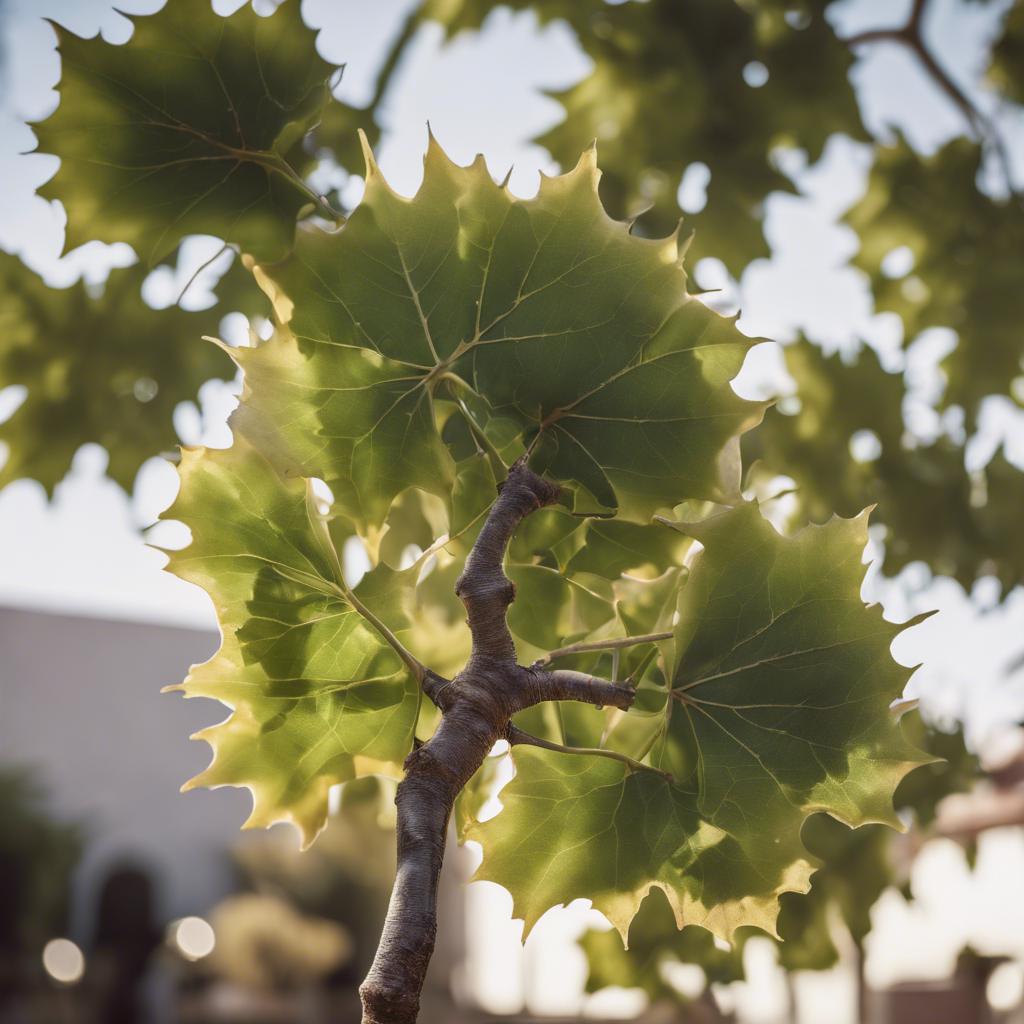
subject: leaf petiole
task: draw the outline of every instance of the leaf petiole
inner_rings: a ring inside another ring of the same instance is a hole
[[[426,667],[413,655],[404,646],[384,623],[367,608],[356,596],[345,580],[340,561],[327,527],[327,521],[319,512],[312,486],[312,481],[307,480],[306,489],[306,507],[312,529],[323,552],[331,566],[339,594],[356,611],[374,627],[381,636],[396,652],[422,687],[427,672]]]
[[[617,651],[624,648],[645,643],[671,639],[673,635],[670,631],[598,641],[586,641],[573,644],[552,651],[533,662],[531,668],[543,668],[553,660],[574,654],[605,650]]]
[[[653,766],[644,763],[612,749],[574,747],[556,743],[533,736],[510,724],[507,735],[510,746],[521,745],[530,745],[558,752],[573,754],[590,755],[616,760],[624,764],[632,771],[647,771],[658,775],[671,784],[677,786],[677,780],[673,775]]]

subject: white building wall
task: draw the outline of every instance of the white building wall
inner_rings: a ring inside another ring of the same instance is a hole
[[[227,853],[252,805],[248,791],[231,789],[179,793],[180,785],[208,765],[209,745],[187,739],[192,733],[227,716],[227,708],[206,699],[186,700],[178,693],[160,695],[160,688],[182,681],[192,663],[207,659],[219,645],[215,633],[147,624],[75,617],[0,607],[0,763],[33,766],[52,795],[54,810],[62,817],[86,822],[90,839],[79,872],[72,932],[86,941],[97,890],[108,869],[123,858],[148,865],[156,875],[160,914],[165,920],[204,911],[230,889],[233,877]]]

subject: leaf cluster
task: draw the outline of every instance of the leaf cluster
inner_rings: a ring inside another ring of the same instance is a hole
[[[430,139],[421,188],[412,199],[395,194],[381,175],[364,134],[366,192],[345,222],[301,182],[313,159],[303,140],[323,117],[330,131],[364,115],[329,101],[331,66],[319,58],[294,0],[263,20],[246,7],[224,20],[191,0],[173,0],[159,14],[135,18],[135,35],[124,47],[62,34],[63,103],[37,132],[64,161],[49,190],[68,210],[71,245],[89,222],[156,262],[200,224],[238,247],[273,307],[273,334],[228,352],[246,376],[230,450],[184,449],[179,497],[165,515],[190,527],[192,544],[170,556],[170,570],[210,593],[222,628],[222,648],[175,689],[225,703],[231,716],[197,735],[213,748],[211,766],[186,786],[246,786],[255,797],[249,827],[292,821],[308,846],[326,825],[329,790],[366,774],[401,778],[406,756],[433,737],[440,715],[425,693],[428,672],[454,675],[469,658],[469,635],[453,585],[510,464],[521,458],[562,488],[559,504],[527,518],[506,556],[517,597],[507,616],[520,664],[542,663],[564,647],[565,666],[637,684],[630,711],[557,701],[531,707],[514,722],[547,746],[518,748],[499,816],[479,821],[494,769],[488,761],[459,801],[459,834],[484,846],[480,876],[505,884],[528,930],[550,906],[588,897],[624,935],[651,887],[663,889],[679,928],[695,923],[726,938],[751,925],[776,934],[782,894],[808,890],[813,863],[800,831],[820,811],[849,825],[898,824],[891,798],[902,777],[924,761],[888,712],[910,675],[888,652],[899,627],[860,600],[867,513],[782,536],[740,492],[740,437],[760,423],[766,404],[741,400],[731,386],[753,341],[688,292],[678,231],[654,239],[601,205],[596,151],[566,138],[557,144],[584,154],[571,172],[543,179],[537,196],[521,200],[492,178],[482,158],[460,168]],[[599,87],[569,93],[567,108],[609,120],[601,102],[625,103],[610,148],[612,210],[630,215],[635,177],[670,153],[645,148],[640,99],[664,93],[671,150],[714,163],[710,236],[731,263],[750,241],[757,205],[781,180],[758,164],[783,125],[815,153],[835,123],[801,101],[808,66],[843,78],[818,5],[797,25],[778,4],[652,3],[550,8],[592,31]],[[766,65],[786,97],[780,114],[742,79],[752,60]],[[186,373],[176,361],[146,377],[160,383]],[[141,269],[111,317],[132,309]],[[144,442],[118,471],[126,475],[153,438],[137,429]],[[48,355],[32,372],[45,379],[60,362]],[[353,554],[371,565],[356,581]],[[852,105],[838,123],[856,132]],[[120,379],[114,358],[100,384]],[[643,168],[619,166],[639,152]]]

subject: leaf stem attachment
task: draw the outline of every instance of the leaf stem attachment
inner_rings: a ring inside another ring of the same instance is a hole
[[[530,668],[543,668],[556,659],[579,653],[608,650],[616,651],[625,648],[645,643],[671,639],[673,635],[670,631],[605,640],[579,642],[552,651],[533,662]]]
[[[510,746],[521,745],[529,745],[557,752],[596,756],[616,760],[624,764],[632,771],[645,771],[654,773],[673,785],[678,785],[676,778],[671,774],[653,766],[644,763],[612,749],[598,748],[579,748],[556,743],[539,738],[525,732],[514,725],[510,725],[507,732],[507,738]]]
[[[316,500],[312,487],[312,481],[306,480],[306,505],[311,526],[321,548],[331,567],[339,593],[363,618],[373,626],[382,637],[395,651],[422,687],[427,673],[426,666],[407,650],[387,626],[360,601],[345,581],[340,560],[329,533],[326,520],[317,507]]]

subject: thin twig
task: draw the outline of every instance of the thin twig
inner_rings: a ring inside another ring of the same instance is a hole
[[[533,662],[531,668],[543,668],[553,660],[574,654],[606,650],[616,650],[645,643],[671,639],[673,632],[660,632],[644,635],[605,640],[579,642],[552,651]]]
[[[227,242],[213,256],[199,267],[190,278],[182,290],[176,301],[175,305],[179,305],[190,287],[202,272],[210,267],[224,252],[229,250],[236,251],[234,246]]]
[[[658,775],[671,784],[676,786],[677,780],[673,775],[656,767],[644,763],[612,749],[574,747],[556,743],[533,736],[510,724],[507,735],[510,745],[528,745],[563,753],[596,756],[616,760],[624,764],[633,771],[647,771]]]
[[[384,96],[394,72],[407,46],[411,42],[422,23],[418,4],[407,18],[400,32],[396,37],[377,77],[374,94],[367,108],[371,115],[375,113]]]

